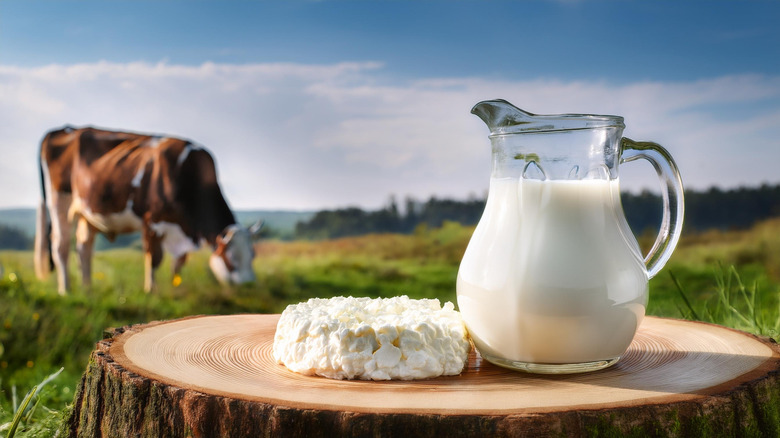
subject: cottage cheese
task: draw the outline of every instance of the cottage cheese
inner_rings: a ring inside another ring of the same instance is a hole
[[[450,301],[442,307],[437,299],[412,300],[405,296],[378,299],[347,297],[336,297],[328,299],[314,299],[287,307],[280,317],[274,339],[273,352],[275,360],[295,372],[308,375],[317,375],[335,379],[387,380],[393,379],[408,380],[460,374],[466,362],[471,347],[463,320]]]

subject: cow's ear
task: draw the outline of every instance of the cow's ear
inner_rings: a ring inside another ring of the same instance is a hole
[[[248,229],[250,236],[254,239],[259,238],[261,230],[264,224],[264,219],[260,219]]]
[[[235,229],[232,227],[228,227],[224,232],[224,237],[220,234],[221,239],[225,246],[229,244],[233,237],[235,233]]]

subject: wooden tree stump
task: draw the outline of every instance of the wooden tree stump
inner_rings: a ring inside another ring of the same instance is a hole
[[[615,367],[588,374],[553,376],[523,374],[491,365],[472,352],[463,375],[418,381],[338,381],[294,374],[272,359],[272,343],[279,315],[236,315],[197,317],[133,326],[118,330],[97,345],[78,390],[71,415],[63,425],[64,436],[233,437],[256,436],[304,437],[361,436],[434,437],[473,436],[762,436],[780,437],[780,347],[773,341],[711,324],[647,317],[628,352]]]

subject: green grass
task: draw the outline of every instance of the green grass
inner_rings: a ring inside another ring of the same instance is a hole
[[[743,231],[715,231],[689,236],[684,236],[671,259],[662,272],[650,282],[650,298],[647,314],[702,320],[732,327],[758,334],[777,338],[780,334],[780,218],[760,223],[751,229]]]
[[[30,401],[37,407],[21,418],[15,436],[49,436],[56,428],[86,366],[89,355],[106,328],[199,314],[279,313],[289,304],[312,298],[345,295],[384,297],[405,294],[413,298],[434,298],[455,302],[455,281],[458,264],[473,229],[450,223],[439,229],[419,228],[414,235],[375,235],[317,242],[301,241],[265,241],[260,244],[254,266],[258,279],[251,287],[221,288],[207,268],[207,251],[193,254],[183,269],[183,284],[174,288],[167,259],[157,274],[158,290],[150,295],[143,292],[143,259],[138,250],[113,250],[96,253],[93,269],[94,284],[91,292],[80,289],[74,255],[70,266],[75,291],[63,297],[58,295],[53,277],[43,282],[34,278],[31,252],[0,252],[4,273],[0,279],[0,425],[11,423],[27,393],[61,367],[65,370]],[[668,266],[652,281],[648,314],[669,317],[702,319],[777,338],[780,318],[780,219],[740,232],[714,232],[684,237]]]
[[[715,271],[716,291],[715,296],[695,306],[688,297],[688,293],[671,270],[670,275],[684,306],[678,306],[681,314],[688,319],[703,321],[720,324],[756,334],[776,338],[780,332],[780,312],[777,307],[766,303],[756,281],[747,287],[742,281],[741,276],[732,264],[728,269],[719,264]]]

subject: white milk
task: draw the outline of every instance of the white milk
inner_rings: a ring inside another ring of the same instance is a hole
[[[617,180],[544,181],[493,177],[484,214],[471,239],[460,266],[457,282],[459,308],[475,345],[485,358],[540,364],[571,364],[614,359],[625,353],[644,315],[647,298],[647,274],[639,249],[620,208]]]

